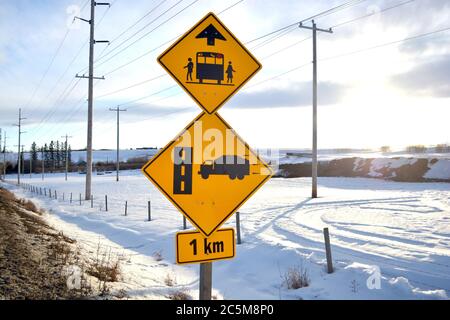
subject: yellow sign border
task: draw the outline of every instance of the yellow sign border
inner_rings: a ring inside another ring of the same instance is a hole
[[[157,160],[159,156],[174,144],[175,144],[180,137],[194,125],[196,121],[200,119],[203,116],[209,113],[203,111],[192,121],[171,141],[152,158],[141,168],[141,172],[154,184],[191,223],[203,234],[207,237],[213,233],[225,223],[225,221],[237,211],[256,191],[272,177],[274,173],[271,167],[264,161],[260,158],[258,154],[254,152],[250,147],[218,113],[214,113],[223,123],[227,128],[232,131],[234,135],[243,142],[246,147],[253,152],[256,157],[270,173],[266,177],[266,178],[259,183],[252,191],[253,192],[248,193],[240,203],[226,215],[224,219],[208,234],[190,217],[188,213],[184,211],[168,193],[145,171],[153,162]]]
[[[218,18],[214,13],[210,12],[173,44],[160,55],[157,59],[158,62],[171,76],[184,90],[184,91],[189,94],[203,110],[209,114],[213,114],[221,107],[247,83],[257,72],[261,70],[262,65],[246,48],[237,38]],[[258,66],[258,68],[251,74],[227,97],[213,110],[210,113],[202,104],[185,86],[183,82],[179,81],[176,77],[164,64],[161,60],[164,56],[176,46],[187,36],[201,24],[211,16],[213,16],[217,21],[231,36],[246,53],[255,61]]]
[[[217,258],[211,259],[197,260],[193,261],[181,262],[179,260],[178,241],[179,235],[186,234],[198,234],[198,233],[204,236],[205,235],[201,232],[197,231],[193,231],[177,232],[176,235],[175,247],[176,257],[176,263],[181,265],[186,264],[192,264],[199,263],[216,261],[225,260],[229,260],[235,258],[236,254],[236,246],[235,229],[233,228],[225,228],[214,231],[216,232],[225,232],[230,230],[232,231],[233,247],[233,254],[232,256]]]

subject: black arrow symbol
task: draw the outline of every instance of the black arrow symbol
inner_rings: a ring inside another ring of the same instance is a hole
[[[226,41],[225,37],[211,24],[207,27],[195,37],[198,39],[207,38],[207,45],[212,46],[216,45],[215,44],[215,39],[222,40]]]

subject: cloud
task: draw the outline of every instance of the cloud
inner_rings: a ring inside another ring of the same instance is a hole
[[[391,77],[391,83],[412,94],[427,95],[434,97],[450,97],[450,56],[437,56],[431,61],[416,65],[416,66],[407,72]]]
[[[295,107],[302,106],[310,106],[312,102],[312,82],[299,82],[287,88],[273,88],[266,90],[247,93],[247,92],[240,93],[230,101],[230,105],[242,108],[254,108],[258,109],[265,108]],[[330,82],[321,82],[318,86],[318,100],[321,105],[328,105],[340,102],[346,91],[347,87],[338,83]]]

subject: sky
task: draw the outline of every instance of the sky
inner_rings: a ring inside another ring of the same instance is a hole
[[[121,147],[126,148],[164,146],[202,111],[195,103],[158,64],[156,58],[178,38],[209,12],[217,13],[221,20],[262,64],[262,70],[222,107],[218,113],[254,148],[310,148],[312,139],[312,48],[311,31],[294,26],[257,40],[262,36],[349,1],[306,0],[302,1],[282,0],[155,0],[111,0],[112,7],[96,6],[96,40],[111,40],[109,45],[99,43],[95,45],[95,75],[106,79],[94,82],[94,148],[116,148],[116,113],[108,110],[117,106],[128,110],[121,113]],[[378,148],[385,145],[398,148],[413,144],[433,145],[450,142],[450,0],[354,0],[346,8],[315,19],[319,28],[327,29],[334,26],[333,33],[318,33],[318,148]],[[87,72],[89,24],[73,19],[74,15],[89,19],[89,7],[86,0],[0,0],[0,126],[8,135],[7,145],[11,151],[17,143],[18,108],[23,108],[23,143],[27,149],[34,140],[39,145],[52,140],[61,140],[68,133],[73,149],[86,147],[87,93],[87,80],[74,77]]]

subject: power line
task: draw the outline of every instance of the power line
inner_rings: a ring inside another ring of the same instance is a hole
[[[105,60],[101,62],[98,66],[100,66],[109,61],[129,48],[138,42],[143,39],[162,26],[168,22],[193,5],[199,1],[200,0],[194,0],[188,5],[158,25],[148,32],[144,34],[140,37],[131,43],[114,54]]]
[[[34,90],[30,98],[26,104],[24,109],[28,108],[34,99],[37,92],[39,90],[43,83],[48,73],[53,65],[53,64],[61,50],[61,49],[67,38],[69,33],[70,33],[71,29],[72,28],[68,27],[63,37],[59,43],[56,50],[51,59],[47,67],[46,68],[44,73]],[[83,9],[86,6],[87,2],[83,5]],[[31,111],[32,113],[35,109],[35,108]],[[75,21],[72,21],[72,25],[73,23]]]
[[[61,94],[55,101],[53,105],[47,112],[41,120],[32,130],[33,131],[35,135],[40,132],[41,129],[43,124],[52,117],[56,110],[57,106],[59,106],[64,102],[77,86],[80,83],[81,79],[76,80],[76,81],[69,91],[67,91],[67,90],[75,79],[73,77],[71,81]]]
[[[305,22],[321,17],[326,16],[339,11],[343,10],[360,3],[367,0],[352,0],[346,2],[342,4],[314,15],[307,18],[291,24],[275,30],[248,41],[244,44],[249,44],[267,37],[285,30],[294,26],[298,26],[301,23]]]
[[[155,77],[139,82],[123,88],[119,89],[103,94],[99,95],[100,96],[95,97],[96,99],[112,95],[116,93],[124,91],[132,88],[137,87],[142,85],[153,81],[161,78],[167,76],[167,74],[162,74]]]
[[[115,0],[111,2],[111,3],[108,7],[104,12],[100,19],[99,18],[98,22],[95,22],[95,26],[98,28],[99,28],[105,17],[111,8],[118,0]],[[75,61],[77,57],[78,57],[82,50],[89,42],[89,37],[88,37],[82,46],[74,59]],[[77,72],[77,73],[81,74],[88,70],[88,67],[86,67]],[[108,43],[98,56],[101,56],[104,52],[107,48],[108,48],[110,43]]]
[[[134,23],[118,35],[112,39],[110,43],[113,43],[127,32],[138,24],[144,19],[152,13],[157,9],[163,4],[166,2],[167,2],[167,0],[163,0],[160,2],[149,11],[145,14],[139,19]]]
[[[312,37],[308,37],[288,46],[271,54],[263,59],[265,59],[275,55],[292,47],[309,39]],[[266,41],[263,45],[259,44],[253,48],[258,48],[274,40],[279,37],[280,37],[280,34],[279,34],[274,36],[274,37],[267,40]],[[132,88],[139,85],[144,83],[141,82],[141,83],[120,89],[112,92],[111,94]],[[277,78],[283,75],[294,71],[298,69],[299,67],[296,67],[286,72],[276,76],[272,78],[274,79]],[[286,33],[281,33],[281,36],[286,34],[295,30],[297,30],[297,26],[294,26],[290,29],[288,29],[284,31]],[[240,1],[239,1],[226,9],[222,10],[219,14],[222,13],[243,1],[244,0]],[[392,9],[399,6],[400,5],[396,5],[396,6],[384,9],[382,12]],[[171,42],[177,38],[179,37],[176,37],[172,39],[166,42],[166,43]],[[158,78],[164,76],[168,75],[167,74],[163,74],[157,77]],[[127,63],[126,66],[127,65],[135,61],[136,60],[132,60],[132,61]],[[106,74],[109,74],[117,70],[114,70]],[[156,48],[149,51],[151,52],[156,50]],[[408,3],[416,0],[411,0],[407,2]],[[264,82],[271,80],[269,78],[268,80],[264,80]],[[357,2],[359,3],[364,0],[361,0]],[[371,15],[367,15],[363,17],[366,17],[370,16]],[[150,52],[148,52],[143,55],[146,55]],[[126,65],[123,65],[119,68],[121,68]],[[305,65],[300,66],[300,67],[304,67]],[[247,87],[247,89],[253,87],[251,86],[252,87]],[[357,19],[359,19],[363,18],[361,17]],[[137,58],[139,59],[141,56]],[[151,79],[148,80],[151,81]]]
[[[56,52],[53,55],[43,75],[38,83],[26,105],[25,109],[29,107],[29,106],[32,102],[37,92],[40,88],[53,64],[63,45],[70,31],[70,28],[68,28],[65,33],[57,48]],[[33,111],[34,110],[30,111],[33,112]]]
[[[75,79],[75,78],[71,77],[71,79],[69,83],[63,91],[55,101],[52,107],[46,114],[44,117],[31,131],[38,130],[39,133],[41,124],[52,117],[55,112],[58,105],[62,103],[75,88],[79,82],[80,78],[74,86],[65,97],[61,102],[60,99],[65,93]],[[86,45],[89,41],[89,37],[82,45],[74,57],[61,75],[55,83],[53,87],[47,96],[44,101],[48,100],[49,97],[56,87],[68,72],[70,68],[79,56]],[[99,20],[96,24],[97,27],[100,26],[103,20],[108,12],[110,8],[117,0],[112,2],[111,6],[107,8]],[[90,0],[87,0],[80,12],[82,12]]]
[[[349,20],[343,22],[332,26],[331,28],[337,28],[347,24],[355,22],[365,18],[367,18],[377,14],[383,13],[388,11],[399,7],[413,2],[417,0],[409,0],[390,7],[385,8],[377,12],[365,15]],[[269,55],[262,58],[262,59],[266,59],[278,54],[305,41],[311,39],[311,37],[307,37],[307,38],[302,39],[277,51]],[[295,30],[297,29],[293,29],[291,30]]]
[[[185,0],[178,0],[177,2],[160,14],[155,18],[148,23],[123,41],[104,55],[100,57],[96,60],[96,63],[104,58],[108,56],[117,49],[119,48],[148,27],[171,10],[176,6]],[[143,38],[141,37],[124,48],[120,50],[110,58],[104,62],[108,61],[131,46]],[[172,16],[169,20],[173,18]],[[145,33],[144,38],[146,35]]]
[[[105,73],[105,76],[109,75],[133,63],[137,61],[154,52],[160,48],[170,43],[171,43],[180,37],[182,35],[178,35],[169,40],[146,52],[119,66],[115,68],[110,71]],[[218,14],[219,15],[231,9],[237,5],[238,4],[244,1],[245,0],[240,0],[232,5],[220,11]]]
[[[301,22],[310,20],[315,17],[318,17],[322,15],[329,14],[345,9],[351,5],[355,5],[367,0],[351,0],[339,6],[327,10],[305,19],[282,28],[258,37],[247,42],[245,42],[246,45],[258,40],[279,32],[291,28],[294,30],[297,25]],[[105,75],[109,75],[143,58],[159,49],[167,44],[171,43],[177,39],[181,36],[181,34],[173,38],[144,53],[121,65],[105,73]],[[234,7],[233,5],[229,7],[221,11],[221,13]],[[239,1],[236,3],[234,5],[238,5]]]
[[[410,0],[403,2],[390,7],[385,8],[379,11],[368,14],[340,23],[337,24],[332,26],[331,28],[337,28],[347,24],[352,23],[359,20],[373,16],[390,10],[403,6],[411,3],[416,1],[414,0]]]
[[[391,45],[420,38],[450,30],[450,27],[446,27],[448,28],[445,28],[429,32],[416,35],[398,40],[393,41],[377,45],[370,47],[357,50],[337,55],[324,58],[320,59],[320,61],[325,61],[339,58],[356,54],[363,52],[372,50]]]
[[[238,1],[224,9],[219,12],[218,11],[218,15],[219,15],[231,9],[237,5],[243,2],[245,0],[240,0]]]
[[[148,98],[159,94],[167,91],[174,88],[179,87],[176,85],[171,85],[171,86],[164,88],[156,92],[154,92],[150,94],[143,97],[139,98],[129,101],[119,104],[118,107],[135,104],[135,103]]]

